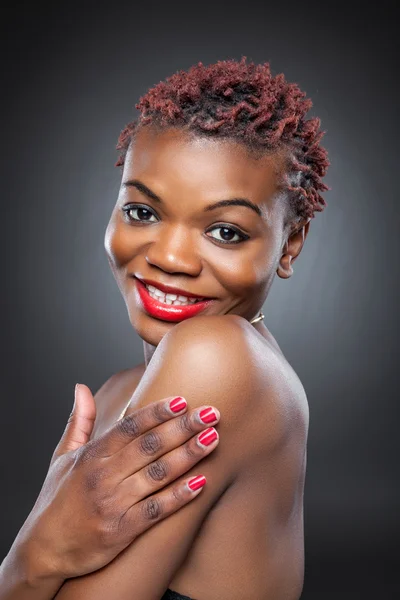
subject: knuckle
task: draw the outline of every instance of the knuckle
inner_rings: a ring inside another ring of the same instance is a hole
[[[115,500],[111,495],[103,493],[104,494],[98,494],[95,498],[93,506],[93,512],[101,519],[103,527],[109,527],[115,518]]]
[[[194,431],[193,424],[189,414],[187,413],[186,413],[180,417],[177,421],[177,425],[180,431],[181,432],[185,435],[189,434],[193,435]]]
[[[186,443],[183,448],[187,459],[189,459],[189,461],[198,460],[200,456],[204,455],[203,454],[202,450],[198,447],[196,443],[195,443],[191,442]]]
[[[160,436],[156,432],[152,431],[142,436],[140,440],[139,446],[142,453],[147,456],[156,454],[160,450],[162,445]]]
[[[165,407],[164,402],[160,403],[161,402],[158,402],[153,405],[153,412],[154,418],[157,422],[161,424],[161,423],[165,422],[166,418],[168,415],[165,409]]]
[[[115,535],[118,531],[118,525],[119,519],[113,518],[112,519],[102,520],[98,528],[98,534],[100,541],[101,545],[105,547],[109,547],[109,546],[114,540]]]
[[[100,467],[96,467],[98,468],[93,468],[89,470],[85,473],[84,480],[84,487],[86,492],[91,492],[89,491],[98,490],[100,482],[104,479],[104,470]]]
[[[92,459],[97,457],[96,446],[90,442],[85,445],[80,447],[76,452],[75,457],[75,461],[74,461],[77,466],[83,466]]]
[[[147,466],[146,470],[146,474],[147,478],[154,482],[159,482],[163,480],[167,477],[168,473],[168,469],[165,461],[161,460],[157,460]]]
[[[156,498],[152,497],[145,500],[142,507],[143,516],[146,521],[150,520],[152,521],[157,520],[161,517],[162,513],[162,509],[161,502]]]
[[[175,485],[171,490],[174,502],[177,504],[181,504],[184,499],[183,494],[182,486],[177,486]]]
[[[119,433],[124,437],[131,439],[135,438],[139,435],[140,431],[140,427],[139,422],[136,416],[132,414],[128,414],[119,421],[117,422],[116,426]]]
[[[117,544],[122,547],[122,549],[126,548],[127,544],[131,544],[140,533],[140,523],[137,522],[137,518],[133,523],[128,516],[130,511],[125,511],[124,513],[118,516],[115,520],[115,525],[113,529],[114,539],[114,544]]]

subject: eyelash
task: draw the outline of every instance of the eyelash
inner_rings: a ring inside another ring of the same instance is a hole
[[[228,229],[232,231],[236,234],[242,238],[240,240],[232,241],[219,240],[213,237],[211,238],[220,244],[231,244],[237,244],[249,239],[249,237],[236,228],[230,225],[220,224],[207,231],[212,231],[215,229]],[[148,207],[144,205],[137,205],[130,204],[122,207],[122,211],[124,212],[126,220],[131,223],[142,223],[153,222],[151,221],[142,220],[133,218],[128,214],[134,210],[143,209],[156,216],[152,210]]]

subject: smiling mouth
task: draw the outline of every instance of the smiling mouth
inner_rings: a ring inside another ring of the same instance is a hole
[[[205,300],[205,298],[190,298],[183,295],[168,293],[166,293],[153,286],[144,283],[144,287],[145,286],[150,296],[157,301],[166,305],[183,306],[189,306]]]
[[[170,301],[184,305],[188,302],[190,304],[201,301],[212,300],[215,298],[208,296],[200,296],[192,292],[165,283],[150,279],[141,277],[137,275],[133,275],[146,289],[154,299],[158,299],[164,303],[169,304]]]
[[[177,322],[193,317],[201,313],[209,307],[216,299],[205,298],[187,297],[179,294],[165,293],[151,285],[145,283],[137,278],[136,281],[137,297],[138,301],[146,313],[151,316],[164,321]]]

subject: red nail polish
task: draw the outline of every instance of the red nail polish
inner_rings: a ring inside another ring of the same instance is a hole
[[[213,422],[217,420],[217,416],[213,408],[211,406],[200,411],[199,416],[203,423],[209,423]]]
[[[187,405],[187,404],[186,400],[182,397],[177,397],[170,401],[169,406],[170,410],[175,413],[182,411]]]
[[[198,476],[193,478],[188,481],[188,485],[191,490],[194,491],[204,486],[206,482],[206,478],[203,476]]]
[[[213,427],[207,429],[198,436],[198,440],[202,445],[207,446],[209,445],[218,438],[218,435],[216,431]]]

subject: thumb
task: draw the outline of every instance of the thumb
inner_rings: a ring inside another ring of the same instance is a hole
[[[53,454],[52,463],[57,457],[66,453],[77,449],[86,444],[90,439],[96,416],[96,406],[95,401],[90,389],[84,384],[76,384],[75,389],[75,396],[73,408],[68,420],[65,430]]]

